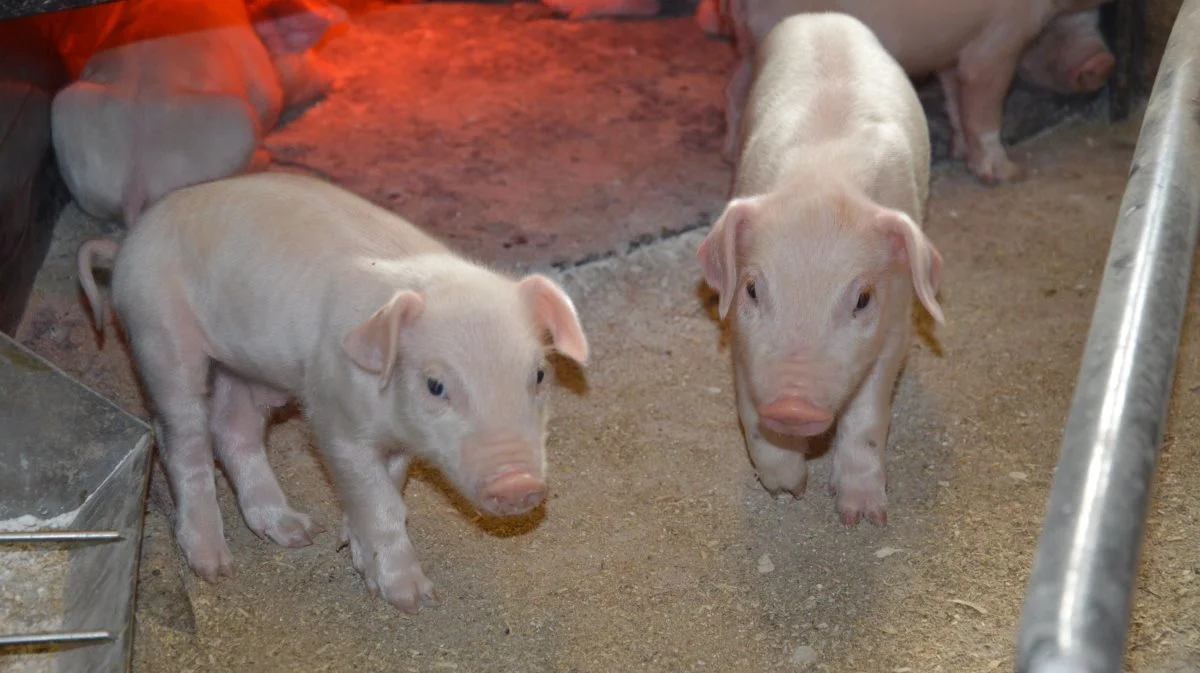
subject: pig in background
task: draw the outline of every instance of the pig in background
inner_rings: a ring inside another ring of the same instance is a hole
[[[175,535],[191,569],[210,582],[235,574],[215,493],[213,446],[234,488],[246,525],[258,535],[289,547],[307,546],[323,528],[290,506],[265,455],[263,432],[270,409],[298,398],[343,504],[343,537],[370,590],[404,611],[414,612],[435,595],[406,532],[406,507],[398,489],[414,456],[434,464],[476,507],[497,516],[527,513],[542,501],[546,488],[545,434],[548,376],[546,334],[557,352],[584,364],[589,347],[571,299],[556,283],[537,273],[515,280],[464,259],[396,215],[336,186],[301,175],[263,172],[178,189],[150,207],[120,245],[100,239],[83,244],[78,253],[80,280],[101,330],[105,309],[92,277],[93,259],[115,257],[111,288],[113,306],[125,330],[154,414],[157,440],[177,507]]]
[[[1101,88],[1110,76],[1115,62],[1098,30],[1099,6],[1109,0],[1017,0],[1011,3],[988,0],[909,0],[905,2],[878,2],[874,0],[703,0],[695,18],[707,32],[732,31],[742,58],[726,88],[726,159],[733,162],[738,121],[745,100],[756,46],[783,17],[802,12],[839,11],[862,20],[911,77],[937,74],[945,92],[947,111],[954,132],[952,154],[965,159],[969,170],[985,185],[1022,180],[1025,171],[1009,158],[1000,137],[1004,101],[1016,73],[1036,85],[1062,93],[1083,93]]]
[[[1061,94],[1077,94],[1097,91],[1105,85],[1115,64],[1115,60],[1101,33],[1099,8],[1060,15],[1052,20],[1023,55],[1017,69],[1017,77],[1026,82]],[[697,6],[694,19],[704,33],[712,37],[734,37],[734,32],[728,14],[728,7],[719,0],[702,0]]]
[[[910,80],[865,24],[844,13],[803,13],[783,19],[762,39],[749,80],[745,111],[738,135],[739,150],[732,199],[696,252],[706,283],[719,294],[719,319],[730,318],[738,410],[750,458],[765,489],[802,498],[807,487],[809,442],[833,429],[831,486],[842,522],[852,526],[864,517],[881,526],[887,519],[885,452],[888,440],[893,388],[912,340],[913,291],[936,321],[944,321],[936,296],[943,261],[921,228],[929,192],[930,144],[926,116]]]
[[[179,187],[266,168],[271,158],[261,143],[286,110],[312,103],[334,88],[336,80],[312,50],[333,29],[346,23],[345,10],[318,0],[125,0],[115,4],[41,16],[42,28],[55,40],[69,65],[78,68],[78,80],[57,94],[52,105],[53,142],[63,177],[80,208],[96,218],[132,223],[144,207]]]

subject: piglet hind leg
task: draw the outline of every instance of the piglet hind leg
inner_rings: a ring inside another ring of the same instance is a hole
[[[830,487],[835,497],[835,506],[843,525],[854,526],[865,516],[873,525],[884,526],[887,522],[886,470],[886,446],[890,427],[891,395],[905,351],[902,345],[907,340],[900,339],[883,352],[856,395],[847,406],[839,420],[833,444],[833,465]]]
[[[223,524],[215,490],[215,470],[208,426],[207,381],[209,362],[196,341],[169,328],[134,324],[133,350],[155,413],[155,431],[161,456],[176,505],[175,537],[189,565],[197,575],[210,582],[235,575],[232,557],[223,534]]]
[[[267,538],[284,547],[301,547],[311,545],[315,536],[325,530],[306,515],[295,510],[290,506],[268,461],[263,439],[266,421],[271,408],[255,398],[253,386],[218,364],[214,370],[211,404],[211,427],[217,453],[238,497],[239,506],[247,526],[260,538]]]
[[[759,428],[758,414],[748,395],[743,392],[743,387],[739,385],[737,394],[739,411],[748,452],[759,481],[768,492],[776,496],[785,496],[789,494],[796,499],[804,497],[807,485],[808,472],[806,455],[800,450],[793,450],[777,446],[765,437]]]
[[[314,428],[343,503],[342,539],[349,544],[353,565],[363,576],[369,590],[405,613],[418,614],[423,604],[437,601],[433,583],[424,575],[406,530],[407,508],[397,488],[408,462],[392,459],[387,465],[376,449],[351,440],[314,417]]]
[[[973,45],[964,50],[957,68],[957,91],[959,118],[966,147],[966,161],[971,172],[982,182],[989,185],[1019,181],[1024,178],[1024,170],[1009,158],[1001,140],[1003,105],[1015,73],[1018,55],[984,51],[986,48]]]

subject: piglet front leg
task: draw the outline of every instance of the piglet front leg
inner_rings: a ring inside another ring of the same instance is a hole
[[[406,530],[407,508],[396,486],[407,467],[407,462],[393,462],[387,466],[374,448],[345,438],[318,431],[327,461],[343,501],[344,510],[342,540],[349,543],[353,565],[362,574],[370,591],[406,613],[418,614],[423,603],[436,600],[433,584],[423,573]]]
[[[759,425],[759,417],[739,371],[737,375],[737,395],[739,414],[749,455],[759,480],[767,491],[773,495],[782,495],[786,493],[796,498],[803,498],[806,490],[808,473],[806,455],[800,450],[793,450],[776,446],[764,436]]]
[[[848,526],[856,525],[864,516],[874,525],[885,526],[887,521],[886,473],[885,456],[890,423],[892,393],[910,338],[908,330],[896,330],[855,397],[850,401],[839,420],[833,447],[833,467],[830,484],[842,523]]]
[[[216,451],[234,488],[246,524],[260,538],[267,538],[284,547],[304,547],[312,544],[315,536],[324,530],[307,515],[291,507],[268,461],[264,441],[266,421],[272,407],[280,407],[288,401],[288,397],[249,383],[218,365],[213,374],[210,420]]]

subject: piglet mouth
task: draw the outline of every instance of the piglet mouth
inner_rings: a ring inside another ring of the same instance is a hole
[[[833,414],[803,398],[796,396],[780,396],[773,401],[758,408],[759,423],[766,429],[785,436],[806,437],[816,437],[828,431],[833,421]]]
[[[496,472],[484,482],[480,491],[481,507],[489,513],[498,516],[519,516],[536,508],[544,500],[546,489],[545,481],[527,470],[519,468],[506,468]]]

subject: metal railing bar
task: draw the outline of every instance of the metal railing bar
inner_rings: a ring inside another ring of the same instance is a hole
[[[1065,430],[1019,628],[1016,667],[1018,673],[1114,673],[1122,670],[1136,579],[1151,490],[1170,399],[1200,226],[1200,0],[1186,0],[1177,16],[1147,106],[1112,241]]]

